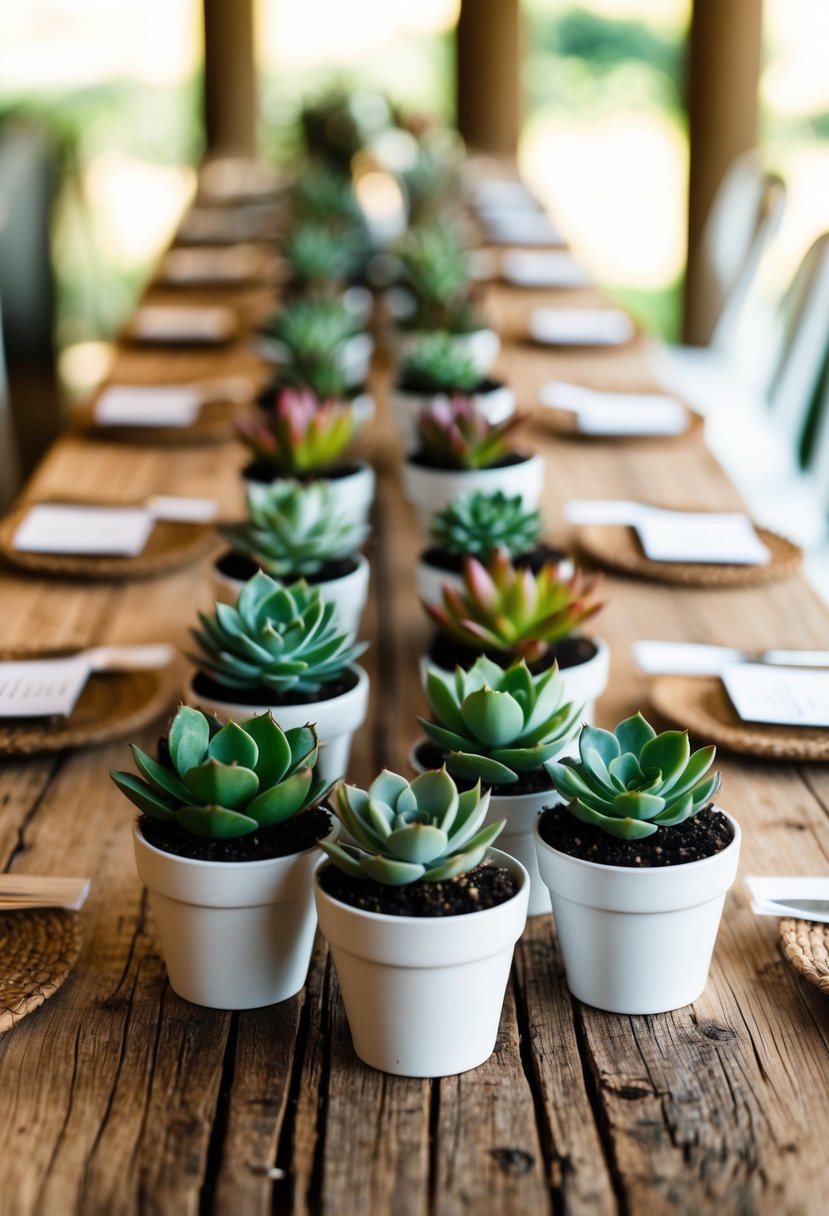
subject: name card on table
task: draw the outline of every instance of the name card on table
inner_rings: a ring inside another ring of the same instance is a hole
[[[760,664],[736,664],[724,668],[721,674],[722,681],[736,711],[745,722],[821,728],[829,727],[829,671],[776,667]]]
[[[480,215],[489,236],[496,243],[509,245],[558,247],[566,244],[562,235],[545,213],[507,207],[507,208],[490,208],[481,211]]]
[[[137,556],[143,550],[154,524],[153,514],[141,507],[97,507],[81,505],[37,504],[30,509],[14,533],[13,542],[15,548],[22,552],[81,555]]]
[[[680,402],[670,396],[658,394],[607,392],[562,382],[550,382],[540,389],[541,405],[575,414],[578,429],[585,434],[613,436],[669,436],[682,434],[688,427],[688,412]]]
[[[635,327],[629,317],[618,309],[561,309],[543,308],[534,310],[529,319],[529,332],[533,340],[546,345],[612,346],[621,345],[631,340],[635,334]]]
[[[194,424],[204,403],[203,393],[189,386],[147,386],[113,385],[104,390],[97,401],[94,410],[94,419],[98,425],[111,427],[184,428]]]
[[[674,511],[628,500],[573,500],[565,505],[565,513],[569,522],[582,525],[599,524],[627,525],[635,528],[646,556],[652,561],[714,564],[764,565],[772,559],[767,547],[757,535],[750,519],[745,514]]]
[[[89,677],[91,668],[87,660],[80,656],[60,659],[0,662],[0,718],[24,718],[57,715],[66,717],[71,714]]]
[[[237,325],[235,316],[229,309],[218,306],[186,306],[144,305],[136,311],[128,333],[132,339],[143,342],[214,344],[226,342],[236,333]]]
[[[523,250],[510,250],[503,253],[501,263],[501,275],[504,280],[516,286],[537,287],[573,287],[590,285],[591,280],[585,268],[565,249],[546,252],[531,252]]]
[[[160,266],[160,278],[167,283],[181,286],[211,284],[232,286],[245,283],[256,277],[257,267],[260,263],[256,253],[250,246],[233,246],[226,248],[209,247],[174,248],[165,255]]]
[[[787,916],[825,923],[829,922],[829,878],[822,876],[765,876],[746,876],[746,883],[752,896],[751,908],[755,914],[780,917]]]

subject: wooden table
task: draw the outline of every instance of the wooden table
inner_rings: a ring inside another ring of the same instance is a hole
[[[60,993],[0,1040],[0,1213],[99,1216],[136,1212],[248,1214],[278,1212],[408,1216],[567,1213],[794,1213],[817,1216],[829,1190],[829,1068],[826,1000],[797,976],[777,951],[775,920],[755,918],[740,880],[729,896],[707,992],[695,1005],[657,1018],[614,1016],[581,1006],[567,994],[549,916],[532,921],[518,947],[495,1052],[488,1064],[464,1075],[433,1082],[386,1077],[356,1061],[327,951],[319,943],[304,993],[280,1006],[243,1014],[218,1013],[180,1001],[168,987],[151,915],[133,869],[130,808],[106,774],[129,760],[124,743],[0,767],[0,863],[6,871],[91,875],[93,891],[82,915],[84,952]],[[351,779],[364,782],[383,764],[403,769],[423,705],[415,665],[429,633],[414,593],[413,568],[419,545],[414,520],[399,493],[399,451],[384,412],[388,374],[377,373],[380,416],[367,447],[380,475],[371,552],[373,588],[364,624],[372,686],[371,717],[355,742]],[[600,704],[600,721],[609,725],[648,701],[647,683],[632,667],[629,643],[638,637],[738,643],[749,647],[826,645],[829,615],[801,579],[750,591],[691,591],[608,576],[608,605],[596,625],[614,653],[611,688]],[[208,571],[197,566],[171,577],[117,586],[57,584],[2,573],[2,644],[183,641],[197,607],[209,603]],[[547,459],[545,503],[556,539],[567,539],[560,505],[573,496],[640,496],[667,503],[733,508],[739,499],[702,442],[610,445],[566,442],[533,427],[526,437]],[[743,825],[742,872],[821,873],[829,863],[829,775],[826,768],[722,758],[723,804]],[[140,450],[69,435],[55,445],[27,492],[109,493],[126,501],[154,492],[218,496],[226,516],[241,509],[241,447]],[[506,341],[500,371],[518,387],[521,406],[532,407],[540,384],[552,377],[626,389],[651,384],[641,340],[618,352],[552,354],[522,344],[525,317],[533,303],[594,303],[592,291],[537,292],[491,287],[487,304]],[[202,354],[120,349],[114,379],[148,383],[260,370],[246,335],[230,349]],[[266,307],[261,291],[201,293],[234,304],[247,325]],[[150,747],[157,728],[138,741]]]

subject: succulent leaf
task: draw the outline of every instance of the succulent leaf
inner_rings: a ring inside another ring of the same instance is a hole
[[[207,750],[209,739],[209,725],[203,714],[196,710],[186,706],[181,706],[173,721],[168,736],[168,749],[176,772],[180,775],[188,768],[199,762]]]
[[[259,750],[252,736],[236,723],[231,722],[223,726],[209,742],[207,749],[207,756],[224,764],[237,764],[251,770],[255,770],[259,755]]]
[[[144,813],[155,819],[170,821],[174,821],[176,817],[174,809],[159,793],[148,784],[135,776],[131,773],[123,771],[109,771],[112,779],[118,788]]]

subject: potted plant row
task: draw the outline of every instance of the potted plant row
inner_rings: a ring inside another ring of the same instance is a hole
[[[321,298],[303,299],[279,308],[262,326],[257,350],[263,358],[285,370],[295,382],[307,383],[319,366],[333,363],[349,388],[365,384],[374,347],[373,339],[364,329],[361,322],[341,298]]]

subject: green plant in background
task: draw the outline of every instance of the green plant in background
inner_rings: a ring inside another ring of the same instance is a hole
[[[240,437],[249,447],[257,459],[266,462],[278,475],[290,477],[323,473],[341,461],[355,437],[357,426],[353,404],[335,400],[321,401],[309,390],[287,388],[278,393],[272,409],[260,408],[255,417],[237,419],[237,430]]]
[[[503,829],[505,821],[483,827],[490,800],[489,790],[482,794],[480,784],[461,794],[445,768],[421,774],[411,782],[385,769],[366,790],[343,784],[338,793],[338,816],[356,844],[320,843],[337,868],[354,877],[373,880],[389,886],[401,886],[418,880],[433,881],[451,878],[475,868],[484,859],[487,849]]]
[[[259,571],[242,588],[235,607],[221,603],[215,604],[213,614],[198,613],[201,629],[190,630],[200,653],[189,656],[201,670],[222,685],[231,689],[265,689],[277,692],[315,693],[324,686],[338,681],[348,667],[366,648],[366,644],[355,642],[335,624],[335,605],[324,600],[319,588],[300,581],[288,586]]]
[[[433,464],[443,468],[472,470],[490,468],[509,453],[508,438],[524,422],[525,415],[515,414],[499,422],[490,422],[470,398],[456,396],[450,399],[437,398],[422,409],[418,421],[418,428],[422,450]]]
[[[547,762],[546,768],[556,789],[567,802],[567,808],[578,820],[598,826],[610,835],[626,839],[640,839],[681,823],[710,804],[720,786],[721,778],[719,772],[706,776],[714,760],[716,748],[708,746],[691,753],[687,732],[669,731],[658,734],[641,714],[637,713],[619,724],[612,732],[591,726],[583,727],[579,737],[579,757]]]
[[[344,172],[350,171],[353,158],[378,134],[392,125],[393,119],[389,102],[382,93],[362,88],[348,88],[334,86],[302,105],[299,118],[308,153]]]
[[[500,491],[488,493],[477,491],[456,498],[442,510],[433,516],[431,524],[431,536],[437,546],[448,553],[486,558],[501,546],[511,557],[530,552],[537,546],[543,525],[540,512],[526,507],[520,495],[509,496]]]
[[[354,272],[358,262],[359,252],[353,237],[317,222],[306,222],[291,228],[282,243],[281,254],[289,271],[291,285],[300,293],[312,295],[332,294],[338,292]]]
[[[560,579],[556,562],[545,563],[537,573],[525,568],[515,568],[506,550],[497,548],[486,566],[473,557],[465,560],[462,591],[445,584],[441,604],[424,603],[424,608],[442,632],[463,645],[479,652],[536,662],[544,658],[556,643],[571,635],[577,627],[596,614],[603,605],[594,597],[598,578],[585,579],[578,569],[569,579]]]
[[[416,155],[410,165],[402,171],[400,176],[407,200],[410,226],[418,226],[430,221],[462,194],[460,176],[460,156],[457,144],[444,138],[439,138],[436,132],[426,134],[418,140]]]
[[[423,335],[401,365],[400,381],[411,393],[428,394],[471,394],[480,385],[482,377],[470,355],[458,346],[451,335],[443,330]]]
[[[400,263],[400,283],[410,292],[414,305],[413,312],[406,322],[406,327],[419,331],[445,330],[453,334],[469,333],[484,327],[484,322],[474,300],[468,256],[455,229],[444,223],[432,223],[411,229],[399,243],[397,252]]]
[[[562,751],[574,734],[582,707],[564,701],[564,686],[556,664],[540,675],[532,676],[523,660],[505,670],[482,655],[467,672],[458,666],[453,676],[432,668],[427,675],[426,696],[435,720],[418,719],[431,739],[447,752],[446,767],[453,776],[497,786],[517,782],[521,773],[536,770]]]
[[[315,729],[310,725],[283,732],[268,711],[239,724],[231,722],[217,730],[216,724],[195,708],[180,706],[171,724],[165,746],[160,746],[158,761],[133,744],[131,749],[140,777],[126,771],[111,772],[112,780],[139,810],[154,820],[177,824],[194,835],[214,839],[236,838],[287,820],[324,800],[332,787],[313,777],[319,748]]]
[[[248,520],[242,523],[224,526],[221,530],[235,552],[254,560],[267,574],[277,577],[314,575],[327,563],[349,557],[360,549],[368,534],[368,527],[337,516],[330,487],[327,482],[313,482],[305,486],[293,480],[269,484],[251,483],[247,493]]]
[[[284,374],[290,376],[292,383],[302,387],[317,387],[320,376],[330,379],[332,373],[344,381],[343,349],[348,340],[358,333],[358,324],[342,299],[332,299],[323,297],[299,300],[282,308],[270,318],[263,328],[264,335],[279,344],[279,358]]]

